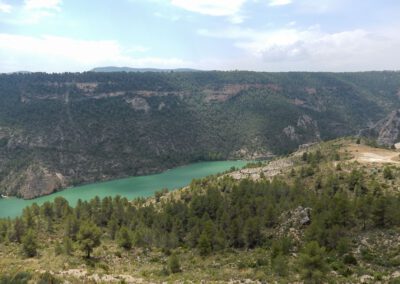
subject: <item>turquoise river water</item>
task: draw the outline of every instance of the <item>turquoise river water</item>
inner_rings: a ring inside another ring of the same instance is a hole
[[[244,161],[219,161],[215,162],[201,162],[172,169],[159,174],[126,178],[74,187],[56,193],[31,200],[26,200],[15,198],[6,198],[0,199],[0,218],[7,217],[14,217],[20,215],[25,207],[34,203],[41,204],[47,201],[51,201],[56,197],[61,196],[68,200],[73,207],[79,199],[84,200],[89,200],[97,195],[101,198],[108,196],[114,196],[119,195],[131,199],[139,197],[147,197],[151,196],[157,191],[164,188],[172,190],[188,185],[193,178],[200,178],[225,171],[233,167],[239,168],[244,166],[248,162]]]

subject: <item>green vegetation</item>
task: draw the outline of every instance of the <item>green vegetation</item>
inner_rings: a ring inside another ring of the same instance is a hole
[[[301,276],[305,283],[321,283],[325,280],[327,269],[325,258],[325,249],[319,246],[318,242],[313,241],[305,245],[299,257],[299,267],[301,272]]]
[[[291,159],[294,165],[273,178],[266,176],[256,181],[244,178],[236,181],[228,175],[193,181],[188,189],[164,194],[163,198],[141,199],[130,201],[120,197],[99,199],[79,202],[75,208],[70,207],[66,201],[61,198],[41,206],[33,205],[25,209],[21,218],[0,220],[0,274],[4,273],[14,264],[23,265],[31,278],[45,277],[36,271],[52,271],[56,279],[76,279],[74,275],[60,273],[84,267],[88,274],[100,273],[107,275],[131,275],[151,281],[184,279],[191,280],[218,280],[243,279],[290,282],[302,280],[307,283],[338,282],[357,282],[362,275],[394,281],[399,262],[399,250],[397,237],[400,231],[400,198],[393,184],[397,182],[399,169],[392,165],[392,179],[387,179],[384,169],[378,174],[373,167],[353,162],[344,142],[339,140],[316,146],[308,150],[306,155],[293,155],[283,159]],[[312,173],[303,177],[301,169],[312,167]],[[8,271],[5,275],[18,276],[19,271]],[[337,170],[336,164],[339,160],[343,169]],[[48,240],[45,244],[37,240]],[[34,258],[35,262],[29,262],[29,258]]]
[[[37,252],[37,246],[38,248],[37,242],[35,238],[34,234],[32,230],[29,230],[26,234],[22,239],[22,246],[24,254],[28,257],[32,257],[36,256]]]
[[[176,254],[173,254],[169,259],[168,265],[169,267],[169,271],[172,273],[177,273],[181,272],[181,269],[178,257],[177,258]]]
[[[100,244],[100,239],[101,233],[99,229],[95,224],[91,223],[83,223],[80,227],[77,238],[78,242],[79,245],[82,251],[85,252],[87,258],[90,258],[90,255],[95,247],[98,247]]]

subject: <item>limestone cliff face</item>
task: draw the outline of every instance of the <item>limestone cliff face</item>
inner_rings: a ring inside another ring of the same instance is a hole
[[[289,125],[283,129],[283,135],[292,141],[296,141],[297,142],[301,141],[304,143],[309,143],[321,141],[320,133],[317,121],[313,120],[309,115],[303,114],[298,118],[296,126]]]
[[[1,181],[0,186],[4,188],[7,195],[12,195],[18,192],[18,196],[26,199],[30,199],[44,195],[50,194],[66,186],[65,179],[63,175],[59,173],[55,173],[50,171],[46,168],[40,165],[31,165],[23,171],[14,172],[9,175]]]
[[[391,112],[388,116],[383,119],[379,121],[371,127],[360,132],[360,135],[370,138],[376,139],[378,144],[384,146],[391,146],[400,141],[399,135],[400,131],[400,110],[396,110]]]

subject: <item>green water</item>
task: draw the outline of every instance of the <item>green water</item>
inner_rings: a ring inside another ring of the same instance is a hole
[[[233,167],[242,167],[248,162],[242,161],[220,161],[216,162],[202,162],[188,165],[169,170],[160,174],[120,179],[111,181],[85,185],[68,189],[46,196],[30,200],[26,200],[15,198],[0,199],[0,218],[5,217],[14,217],[20,215],[25,207],[34,203],[41,204],[47,201],[51,201],[56,197],[61,196],[68,200],[71,205],[75,205],[78,199],[89,200],[97,195],[101,198],[108,196],[113,196],[120,195],[129,199],[133,199],[137,197],[146,197],[151,196],[157,191],[164,188],[173,189],[179,188],[187,185],[195,178],[199,178],[225,171]]]

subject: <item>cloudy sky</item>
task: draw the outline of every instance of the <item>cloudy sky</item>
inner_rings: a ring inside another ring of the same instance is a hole
[[[171,68],[188,67],[201,69],[275,71],[349,71],[372,70],[400,70],[400,0],[394,0],[106,0],[0,0],[0,72],[10,72],[23,70],[52,72],[83,71],[100,66],[118,66]]]

